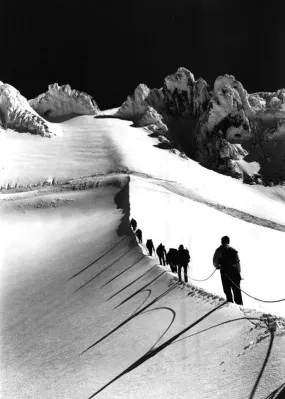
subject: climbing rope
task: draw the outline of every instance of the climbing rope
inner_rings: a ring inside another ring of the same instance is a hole
[[[285,301],[285,297],[284,299],[272,300],[263,300],[255,297],[249,294],[236,285],[225,272],[226,277],[231,281],[231,283],[237,287],[242,292],[249,297],[258,301],[266,303],[275,303]]]
[[[195,281],[202,282],[207,280],[211,278],[216,271],[218,269],[215,269],[211,275],[205,279],[196,279],[192,277],[188,276],[188,278]]]

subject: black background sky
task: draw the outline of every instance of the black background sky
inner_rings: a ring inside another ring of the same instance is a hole
[[[45,1],[1,0],[1,29],[2,35],[0,69],[0,80],[15,86],[28,100],[46,91],[49,83],[69,84],[74,88],[92,94],[101,109],[119,106],[139,83],[146,83],[150,88],[162,86],[164,77],[176,71],[182,65],[194,73],[195,78],[202,77],[212,85],[216,77],[225,73],[232,74],[241,81],[248,92],[263,91],[274,91],[285,86],[285,0],[260,1],[252,0],[171,0],[122,1],[98,0],[49,0]]]

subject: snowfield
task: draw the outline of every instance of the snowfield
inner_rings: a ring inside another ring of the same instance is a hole
[[[9,131],[1,132],[1,241],[1,395],[6,398],[160,398],[245,399],[282,398],[285,372],[285,320],[285,302],[265,304],[243,295],[244,307],[225,303],[218,271],[206,282],[190,281],[189,285],[178,285],[176,276],[157,264],[157,258],[146,256],[145,247],[138,245],[129,226],[130,217],[135,218],[143,232],[143,242],[152,237],[156,247],[161,241],[169,248],[184,244],[189,248],[191,256],[189,277],[204,279],[213,272],[212,257],[223,235],[227,234],[240,254],[242,271],[242,289],[260,299],[271,300],[285,298],[283,257],[285,220],[285,187],[246,186],[239,181],[206,169],[194,162],[157,147],[158,141],[150,136],[146,129],[132,127],[130,122],[114,119],[80,116],[56,125],[59,135],[52,139]],[[279,322],[275,332],[268,328],[268,319]]]

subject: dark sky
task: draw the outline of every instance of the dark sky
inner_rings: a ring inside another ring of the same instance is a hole
[[[232,74],[241,81],[248,92],[263,91],[274,91],[285,86],[285,1],[227,0],[131,0],[88,0],[25,1],[1,0],[1,45],[0,80],[15,86],[24,96],[30,99],[45,91],[49,83],[69,84],[74,88],[92,94],[101,109],[119,106],[139,83],[146,83],[150,88],[161,87],[165,76],[176,71],[179,66],[183,66],[192,71],[197,79],[200,75],[211,85],[217,76],[227,73]]]

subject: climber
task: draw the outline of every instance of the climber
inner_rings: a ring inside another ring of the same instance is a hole
[[[215,268],[220,270],[222,283],[227,302],[233,302],[233,295],[235,303],[239,305],[243,305],[242,297],[240,289],[241,273],[240,260],[237,251],[229,245],[230,241],[229,236],[224,236],[221,240],[222,245],[218,248],[216,250],[213,257],[213,263]]]
[[[132,218],[130,223],[133,230],[135,231],[137,227],[137,221],[136,220]]]
[[[149,252],[149,255],[152,256],[152,251],[155,251],[154,245],[152,239],[148,239],[146,242],[146,246]]]
[[[180,245],[177,254],[178,270],[178,274],[179,282],[182,282],[181,277],[181,270],[183,267],[184,273],[184,280],[186,284],[188,281],[188,276],[187,272],[188,264],[190,260],[190,257],[188,249],[184,249],[184,245]]]
[[[170,265],[171,271],[171,272],[176,273],[177,273],[177,249],[173,248],[170,248],[166,256],[166,264]]]
[[[142,233],[141,229],[137,229],[136,233],[135,233],[138,238],[140,244],[141,242],[142,244]]]
[[[160,243],[161,244],[157,247],[156,252],[159,258],[160,264],[161,265],[165,266],[166,264],[165,258],[166,254],[165,246]]]

